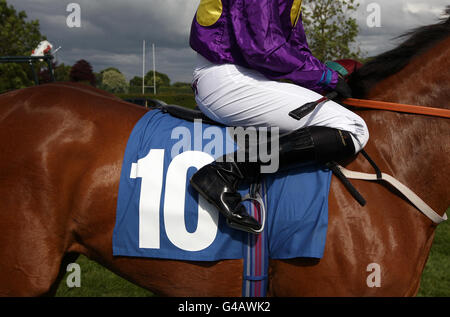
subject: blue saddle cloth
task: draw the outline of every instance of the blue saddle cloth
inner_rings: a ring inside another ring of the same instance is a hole
[[[158,110],[152,110],[145,114],[136,124],[129,138],[124,156],[119,187],[115,228],[113,234],[113,255],[199,261],[213,261],[225,259],[243,259],[249,241],[247,233],[230,228],[226,225],[224,217],[212,206],[201,198],[189,184],[189,180],[198,168],[227,153],[234,151],[236,146],[224,128],[206,124],[189,122],[171,116]],[[262,182],[265,206],[267,213],[265,228],[270,259],[282,259],[301,257],[323,258],[328,222],[328,199],[331,177],[331,172],[323,166],[315,165],[306,165],[288,171],[265,175]],[[249,191],[249,186],[244,184],[239,190],[244,197]],[[251,209],[252,203],[245,202],[247,208]]]

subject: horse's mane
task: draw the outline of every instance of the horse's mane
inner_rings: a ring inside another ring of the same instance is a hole
[[[445,9],[445,16],[449,16],[443,18],[436,24],[420,27],[398,37],[401,38],[409,37],[405,41],[396,48],[390,51],[380,54],[365,64],[357,71],[350,76],[349,83],[353,91],[354,97],[359,98],[365,97],[373,86],[380,81],[398,72],[402,69],[415,57],[423,53],[450,35],[450,5]]]

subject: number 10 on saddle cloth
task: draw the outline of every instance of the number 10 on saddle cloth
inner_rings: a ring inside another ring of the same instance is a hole
[[[217,210],[199,196],[189,184],[189,179],[200,167],[229,152],[234,151],[236,147],[225,128],[206,124],[200,125],[173,117],[159,110],[151,110],[138,121],[130,135],[123,159],[116,214],[116,222],[113,234],[113,255],[196,261],[214,261],[226,259],[243,259],[248,241],[248,233],[228,227],[224,218]],[[266,213],[265,226],[269,256],[274,259],[283,259],[301,257],[322,258],[324,249],[328,224],[328,197],[332,173],[321,165],[305,165],[291,170],[265,175],[262,180],[262,185],[266,189],[263,193]],[[223,144],[223,149],[208,149],[208,142],[215,138],[222,138],[217,144]],[[243,185],[239,190],[243,197],[249,193],[249,185]],[[185,146],[180,147],[180,137],[191,139],[184,141]],[[252,203],[245,202],[247,208],[251,208]],[[198,135],[202,136],[204,142],[199,142]],[[177,148],[178,155],[173,155],[174,148]],[[174,131],[186,131],[186,133],[174,133]]]

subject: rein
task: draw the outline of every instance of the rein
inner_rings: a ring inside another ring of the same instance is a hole
[[[450,110],[446,109],[426,107],[422,106],[409,105],[387,102],[379,101],[348,98],[341,102],[347,105],[356,107],[376,109],[393,111],[407,113],[425,115],[446,118],[450,118]]]
[[[411,202],[415,207],[436,224],[438,224],[448,219],[445,212],[442,217],[429,206],[418,196],[406,186],[393,177],[380,171],[364,150],[360,151],[371,164],[375,168],[376,174],[369,174],[348,170],[341,166],[335,163],[329,167],[342,182],[356,200],[364,207],[366,201],[346,178],[370,181],[384,181],[393,186]],[[450,118],[450,110],[446,109],[435,108],[402,104],[370,100],[348,98],[341,101],[346,105],[363,108],[367,108],[400,112],[405,113],[417,114],[445,118]]]

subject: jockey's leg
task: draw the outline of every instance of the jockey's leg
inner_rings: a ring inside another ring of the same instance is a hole
[[[278,127],[282,135],[279,140],[279,168],[287,168],[293,164],[309,161],[327,162],[351,157],[365,146],[369,136],[367,126],[361,118],[333,101],[326,102],[318,106],[315,111],[298,121],[290,117],[289,112],[308,102],[319,99],[321,95],[296,85],[271,81],[254,71],[233,65],[221,65],[197,74],[197,90],[196,99],[200,109],[210,118],[230,126]],[[247,214],[237,190],[240,182],[256,177],[260,171],[260,165],[257,158],[255,163],[248,160],[243,162],[226,160],[215,161],[199,170],[191,179],[192,186],[203,196],[212,203],[231,221],[251,232],[257,231],[261,225],[253,218]]]
[[[261,167],[264,163],[260,162],[259,157],[251,158],[247,156],[245,161],[239,161],[239,151],[229,155],[203,167],[191,177],[190,183],[197,191],[211,203],[216,206],[232,225],[234,224],[246,231],[255,232],[261,228],[261,224],[248,214],[245,208],[241,203],[241,197],[238,191],[239,184],[243,181],[247,182],[256,179],[261,172]],[[346,131],[324,127],[305,127],[283,136],[279,139],[279,169],[285,169],[297,164],[310,161],[326,162],[348,158],[355,154],[355,146],[350,134]]]

